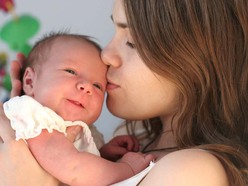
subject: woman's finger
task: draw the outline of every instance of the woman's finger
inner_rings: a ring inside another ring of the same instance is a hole
[[[22,68],[25,58],[24,54],[22,53],[18,53],[17,56],[17,61],[20,63],[21,67]]]
[[[11,84],[12,84],[11,97],[17,96],[21,94],[22,86],[20,74],[21,72],[21,66],[20,62],[16,61],[14,61],[11,63],[10,70]]]
[[[21,78],[21,71],[25,57],[23,54],[19,53],[17,55],[17,59],[12,62],[10,66],[10,73],[12,88],[11,93],[11,97],[18,96],[21,94],[22,87]]]

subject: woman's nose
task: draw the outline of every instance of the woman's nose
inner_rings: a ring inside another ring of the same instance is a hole
[[[90,95],[92,95],[93,84],[92,86],[90,83],[86,82],[79,82],[77,85],[78,90],[79,90],[83,93]]]
[[[112,40],[102,51],[101,54],[102,61],[108,66],[112,66],[116,68],[120,66],[121,64],[120,56],[119,56],[117,48],[114,45]]]

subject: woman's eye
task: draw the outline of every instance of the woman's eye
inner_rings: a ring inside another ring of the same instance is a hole
[[[135,44],[132,43],[128,41],[127,40],[126,45],[133,49],[134,47],[135,49]]]
[[[65,69],[65,71],[71,74],[76,75],[76,72],[73,70],[69,69]]]

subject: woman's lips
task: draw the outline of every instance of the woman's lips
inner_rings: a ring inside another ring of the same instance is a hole
[[[107,89],[106,87],[107,91],[109,91],[119,88],[120,86],[116,84],[109,81],[108,81],[107,85]]]

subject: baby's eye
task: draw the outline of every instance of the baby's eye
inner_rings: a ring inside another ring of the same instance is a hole
[[[76,75],[77,74],[74,70],[70,69],[65,69],[65,71],[71,74]]]
[[[133,49],[135,48],[135,44],[128,41],[126,43],[127,46]]]
[[[93,84],[95,87],[101,90],[102,90],[102,86],[98,84],[94,83],[96,84]]]

